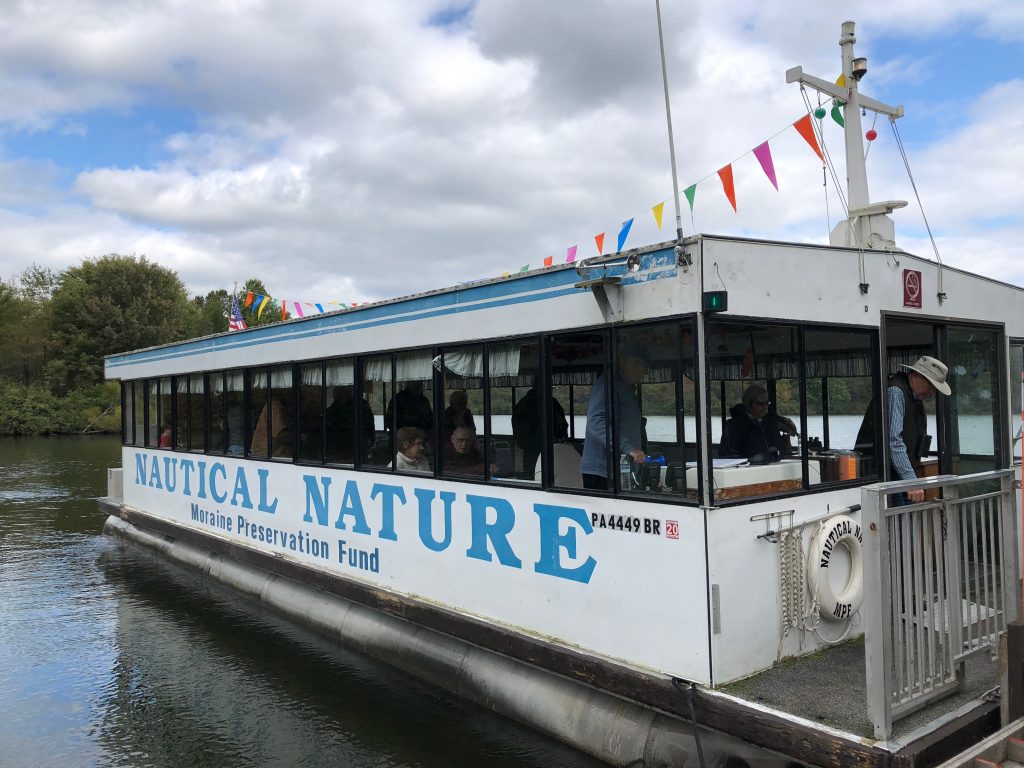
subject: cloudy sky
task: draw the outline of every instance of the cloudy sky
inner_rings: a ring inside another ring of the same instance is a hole
[[[106,253],[142,254],[177,271],[193,295],[259,276],[275,298],[313,302],[374,300],[514,271],[579,245],[580,257],[597,254],[593,236],[604,231],[612,250],[623,221],[636,217],[627,247],[672,237],[674,217],[654,0],[301,0],[0,0],[0,278],[11,280],[32,263],[60,269]],[[662,0],[680,187],[698,183],[693,214],[683,200],[683,230],[822,242],[842,210],[831,181],[823,187],[820,162],[790,125],[806,111],[799,87],[784,82],[791,66],[833,81],[840,69],[840,22],[857,21],[857,53],[870,59],[861,92],[907,109],[897,126],[943,261],[1024,286],[1024,68],[1024,4],[1016,0],[902,0],[846,4],[742,0]],[[930,245],[888,121],[879,118],[867,161],[872,200],[911,200],[896,216],[897,242],[908,251],[930,256]],[[775,191],[749,150],[769,139],[780,189]],[[732,161],[739,212],[733,213],[715,171]],[[826,116],[821,126],[843,177],[841,130]],[[650,207],[665,201],[664,229],[658,231]]]

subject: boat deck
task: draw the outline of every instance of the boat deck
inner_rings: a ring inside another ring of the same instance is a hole
[[[811,655],[785,661],[771,669],[721,688],[723,692],[744,700],[833,728],[858,737],[873,738],[872,729],[867,717],[865,661],[863,637],[833,646]],[[937,728],[965,706],[977,701],[999,684],[998,662],[986,654],[976,654],[966,660],[963,688],[938,700],[894,723],[893,740],[905,744],[923,736],[929,724]]]

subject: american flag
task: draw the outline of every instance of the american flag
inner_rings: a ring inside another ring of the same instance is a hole
[[[229,331],[247,330],[247,325],[241,313],[236,296],[232,296],[231,310],[229,320]]]

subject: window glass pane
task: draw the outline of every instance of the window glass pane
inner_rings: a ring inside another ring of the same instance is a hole
[[[321,463],[323,459],[323,433],[324,411],[323,398],[324,392],[322,362],[304,364],[300,366],[299,397],[299,461]]]
[[[122,382],[121,386],[122,408],[122,419],[121,423],[122,435],[122,444],[131,445],[134,437],[134,418],[133,413],[134,407],[133,382]]]
[[[207,380],[209,390],[209,441],[208,452],[213,453],[224,453],[228,444],[228,432],[225,417],[225,399],[224,376],[223,372],[208,373]]]
[[[133,382],[134,389],[133,424],[133,436],[132,443],[137,446],[142,446],[145,442],[145,382],[141,380]]]
[[[550,366],[552,387],[568,398],[571,436],[567,443],[552,445],[553,485],[574,488],[586,487],[595,490],[608,490],[612,471],[611,452],[609,448],[611,437],[611,421],[605,407],[606,399],[604,368],[608,350],[606,332],[586,332],[556,336],[550,341]]]
[[[496,469],[494,476],[504,479],[540,482],[539,460],[546,437],[542,417],[543,382],[539,375],[539,344],[534,340],[518,342],[502,342],[489,345],[489,375],[488,382],[491,411],[487,431],[490,437],[491,457]],[[552,398],[548,401],[554,441],[564,443],[568,438],[568,422],[561,404]]]
[[[1016,342],[1010,346],[1010,391],[1012,430],[1012,455],[1015,462],[1020,464],[1022,456],[1022,446],[1024,442],[1022,438],[1022,410],[1024,406],[1022,402],[1022,394],[1024,394],[1024,344]]]
[[[442,436],[444,447],[443,468],[444,474],[470,476],[483,479],[485,471],[484,441],[487,435],[483,417],[483,345],[448,348],[442,352],[443,399],[446,406],[443,416]]]
[[[392,363],[391,355],[362,358],[362,398],[356,424],[364,424],[373,419],[375,432],[373,441],[365,440],[359,449],[362,466],[385,468],[391,464],[393,456],[392,428],[395,408],[393,400]],[[405,407],[420,403],[414,395],[422,396],[422,390],[413,393],[412,382],[408,382],[409,390],[403,389],[397,398],[397,411],[404,416]]]
[[[189,434],[186,446],[189,450],[200,452],[204,450],[205,398],[204,378],[202,374],[195,374],[189,377]]]
[[[434,399],[432,354],[431,350],[414,350],[395,354],[395,373],[397,393],[394,401],[395,405],[387,410],[385,421],[387,428],[396,430],[396,439],[393,448],[397,453],[394,458],[396,467],[402,471],[433,472],[436,450],[433,444],[434,424],[432,403]]]
[[[695,499],[697,478],[696,468],[687,479],[686,464],[687,458],[696,459],[697,446],[693,423],[694,407],[692,333],[687,323],[684,343],[683,325],[675,322],[622,329],[616,334],[615,434],[619,450],[615,458],[620,489],[631,493],[654,494],[686,494]],[[685,420],[680,426],[679,414],[687,415],[683,405],[684,392],[688,394],[690,420],[688,448],[681,432],[687,432]]]
[[[326,462],[334,464],[354,465],[357,448],[357,439],[361,439],[366,452],[372,450],[375,443],[376,427],[372,405],[368,400],[357,415],[353,359],[327,360],[325,372],[327,387],[327,408],[325,417],[326,431]],[[357,417],[363,426],[360,435],[356,429]]]
[[[226,409],[227,455],[238,456],[243,455],[245,442],[244,433],[244,376],[241,370],[226,372],[226,378],[225,399]]]
[[[159,432],[158,441],[158,448],[172,448],[172,405],[174,397],[172,393],[172,381],[170,377],[165,377],[159,380],[158,415]]]
[[[174,426],[172,434],[172,447],[184,449],[188,447],[189,436],[189,396],[188,392],[189,382],[189,377],[185,376],[172,377],[172,392],[171,399],[173,400]]]
[[[270,369],[270,449],[272,458],[285,460],[293,457],[295,436],[293,428],[294,412],[293,414],[294,398],[292,382],[292,365],[282,365]]]
[[[803,487],[803,466],[793,447],[800,419],[799,392],[800,366],[797,330],[793,327],[709,321],[708,326],[707,349],[713,438],[718,438],[712,470],[713,495],[716,501],[797,490]]]
[[[269,421],[267,411],[267,407],[269,400],[269,380],[264,369],[248,369],[249,400],[248,420],[246,426],[249,435],[248,446],[248,455],[254,458],[267,458],[269,454]]]
[[[804,334],[807,414],[806,443],[810,484],[852,480],[874,476],[877,468],[875,437],[876,429],[876,410],[872,404],[876,355],[874,349],[874,331],[848,329],[806,328]],[[792,436],[792,443],[799,448],[800,435]]]
[[[947,399],[952,417],[950,425],[951,451],[954,474],[964,475],[997,469],[1000,463],[996,448],[1001,442],[1001,432],[1004,426],[999,415],[999,398],[1000,392],[998,356],[997,352],[1001,339],[999,332],[991,329],[952,327],[948,329],[949,359],[944,361],[948,366],[947,380],[953,392]]]

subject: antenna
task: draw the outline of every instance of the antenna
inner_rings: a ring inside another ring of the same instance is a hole
[[[674,249],[678,265],[689,266],[690,262],[683,248],[683,236],[681,222],[681,214],[674,142],[668,84],[662,20],[660,6],[660,0],[655,0],[663,80],[671,168],[673,188],[673,200],[675,209],[677,243]]]

